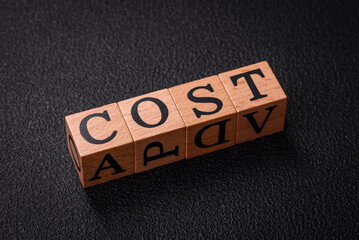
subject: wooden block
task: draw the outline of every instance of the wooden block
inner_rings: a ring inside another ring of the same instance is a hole
[[[181,117],[167,89],[157,91],[147,94],[122,101],[118,103],[135,143],[135,153],[136,165],[135,169],[136,173],[144,171],[180,160],[184,159],[185,155],[185,126]]]
[[[65,117],[66,125],[67,139],[69,152],[81,181],[83,187],[87,187],[129,175],[135,172],[134,144],[133,140],[120,111],[116,103],[74,114]]]
[[[213,76],[173,87],[169,89],[170,92],[184,121],[186,125],[186,158],[190,158],[221,149],[234,145],[235,139],[236,115],[236,111],[228,95],[221,82],[217,76]]]
[[[219,76],[229,95],[237,111],[237,121],[236,144],[274,133],[283,130],[285,117],[287,98],[278,81],[272,71],[268,63],[265,61],[259,63],[219,74]]]

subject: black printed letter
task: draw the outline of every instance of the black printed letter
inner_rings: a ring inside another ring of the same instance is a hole
[[[97,144],[103,144],[110,141],[116,136],[117,132],[118,131],[114,131],[108,138],[102,140],[94,139],[90,134],[87,127],[87,123],[91,118],[95,117],[99,117],[103,118],[107,121],[109,121],[111,120],[109,116],[107,111],[102,112],[104,113],[97,113],[91,114],[87,116],[81,121],[80,126],[80,132],[83,138],[90,143]]]
[[[264,78],[264,75],[260,69],[257,69],[244,73],[230,77],[231,80],[234,86],[237,86],[237,80],[240,78],[244,77],[253,94],[254,97],[249,100],[252,101],[265,97],[269,96],[267,95],[261,95],[251,77],[251,75],[256,74],[257,74],[263,78]]]
[[[269,111],[266,117],[261,126],[258,126],[258,125],[253,115],[256,113],[258,112],[256,111],[248,114],[242,115],[247,118],[252,126],[256,133],[260,133],[262,130],[265,124],[274,108],[278,107],[276,106],[278,105],[274,105],[274,106],[264,109]]]
[[[174,150],[166,152],[163,151],[163,147],[162,143],[158,142],[153,142],[146,146],[146,147],[144,150],[144,166],[147,166],[147,163],[154,160],[172,155],[178,156],[179,147],[177,145]],[[159,154],[154,156],[148,157],[147,154],[150,149],[154,147],[158,147],[160,152]]]
[[[161,125],[167,120],[168,116],[168,109],[164,103],[160,100],[156,98],[148,97],[147,97],[137,101],[132,107],[131,109],[131,113],[132,117],[137,124],[143,127],[150,128],[156,127]],[[140,103],[144,102],[145,101],[151,101],[155,103],[159,108],[161,112],[161,119],[158,123],[154,124],[148,124],[141,119],[138,112],[138,107]]]
[[[79,172],[81,172],[81,169],[79,156],[78,152],[75,146],[72,138],[70,134],[68,138],[68,139],[70,151],[70,154]],[[74,153],[72,149],[75,149],[76,155],[76,159]]]
[[[189,91],[187,95],[188,99],[194,102],[199,103],[213,103],[217,105],[217,108],[211,112],[205,112],[201,111],[196,108],[193,108],[193,110],[197,118],[200,118],[202,114],[203,115],[209,115],[214,114],[218,112],[222,109],[223,104],[221,100],[217,98],[211,97],[197,97],[193,96],[194,91],[198,90],[199,89],[206,89],[211,92],[215,92],[214,91],[211,85],[209,84],[206,86],[201,86],[194,88]]]
[[[202,148],[206,148],[221,144],[229,141],[230,140],[225,140],[225,130],[226,122],[230,121],[230,119],[228,119],[208,125],[204,127],[199,131],[198,132],[195,137],[195,143],[198,147]],[[218,139],[217,143],[207,145],[202,142],[202,135],[207,129],[217,125],[219,126],[219,130]]]
[[[113,175],[127,171],[123,169],[122,169],[118,163],[116,161],[110,154],[106,154],[104,158],[96,172],[94,176],[89,180],[92,181],[102,178],[97,175],[101,172],[99,171],[105,170],[111,168],[112,168],[116,171],[115,172],[111,174]],[[103,166],[106,161],[110,164],[108,165],[110,166],[104,167]]]

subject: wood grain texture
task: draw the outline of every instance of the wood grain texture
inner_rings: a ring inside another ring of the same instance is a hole
[[[187,158],[191,158],[215,151],[243,142],[283,130],[287,98],[266,61],[255,64],[184,84],[150,93],[72,115],[65,117],[68,148],[78,174],[84,187],[91,186],[117,178],[144,171]]]
[[[82,112],[71,115],[65,117],[68,148],[83,187],[87,187],[135,173],[134,143],[130,133],[116,103],[108,105]]]
[[[118,103],[135,143],[136,173],[144,171],[163,165],[184,159],[185,157],[185,125],[167,88],[147,94],[122,101]]]
[[[235,107],[238,114],[237,119],[236,144],[247,141],[283,130],[285,117],[287,98],[277,79],[273,73],[269,65],[266,61],[264,61],[259,63],[222,73],[218,75],[227,91]]]
[[[190,158],[221,149],[234,145],[235,139],[236,115],[236,111],[228,95],[221,82],[217,76],[212,76],[170,88],[168,88],[186,125],[186,158]],[[203,143],[198,145],[198,140]],[[219,133],[223,130],[222,134]]]

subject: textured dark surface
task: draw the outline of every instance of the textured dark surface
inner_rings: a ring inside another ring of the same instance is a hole
[[[69,2],[59,1],[49,4],[45,2],[9,1],[0,3],[0,90],[1,104],[0,227],[2,239],[15,238],[101,238],[126,239],[149,238],[247,238],[358,239],[359,220],[358,155],[358,63],[358,3],[351,4],[332,1],[308,4],[286,1],[273,3],[249,0],[229,3],[176,3],[168,0],[154,3],[128,1],[119,3],[105,1],[87,2]],[[162,167],[83,190],[74,169],[66,147],[64,116],[70,114],[251,64],[264,60],[268,61],[288,96],[286,131],[203,156]]]

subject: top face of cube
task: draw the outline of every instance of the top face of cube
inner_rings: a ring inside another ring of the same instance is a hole
[[[170,88],[169,90],[185,122],[186,126],[191,126],[235,113],[236,111],[227,93],[220,80],[217,76],[208,77]]]
[[[135,141],[141,140],[185,127],[184,123],[168,90],[169,89],[164,89],[118,102],[118,104],[130,131]]]
[[[133,140],[120,111],[116,103],[108,105],[82,112],[67,116],[65,118],[66,123],[73,139],[76,144],[79,155],[82,157],[110,149],[133,142]]]
[[[239,112],[257,107],[268,103],[287,98],[285,94],[269,65],[266,61],[222,73],[218,75],[227,91],[237,111]]]

